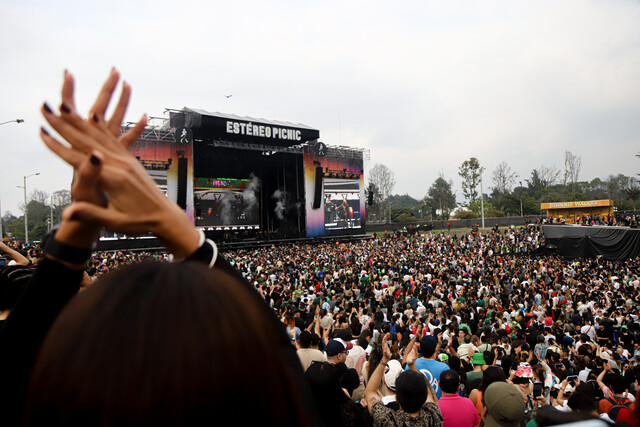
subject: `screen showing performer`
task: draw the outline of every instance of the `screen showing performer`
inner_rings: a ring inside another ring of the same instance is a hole
[[[355,179],[324,178],[324,184],[325,230],[349,229],[361,227],[360,206],[360,200],[359,181]]]
[[[212,227],[216,229],[259,229],[260,222],[259,217],[259,185],[256,179],[195,178],[194,186],[195,226]]]

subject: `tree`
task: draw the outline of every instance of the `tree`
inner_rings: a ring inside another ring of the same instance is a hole
[[[530,180],[526,180],[530,191],[530,193],[534,194],[539,191],[541,191],[556,183],[560,174],[560,170],[555,167],[556,166],[547,167],[543,165],[539,168],[532,171]]]
[[[374,165],[369,174],[369,182],[374,184],[382,200],[386,200],[391,194],[396,182],[393,171],[385,165],[379,163]]]
[[[380,214],[387,211],[388,204],[388,200],[395,185],[395,177],[393,171],[385,165],[378,163],[371,168],[369,175],[369,182],[375,187],[374,202],[378,201],[377,207]]]
[[[622,174],[616,175],[609,175],[604,183],[604,190],[608,198],[615,201],[620,202],[626,198],[625,189],[630,187],[631,182],[631,178]]]
[[[565,167],[564,176],[564,185],[571,184],[571,191],[574,192],[575,190],[575,186],[578,181],[579,176],[581,168],[581,156],[573,155],[568,149],[565,153],[565,158],[564,163]]]
[[[72,202],[72,198],[71,194],[69,190],[63,189],[64,190],[59,190],[52,193],[51,201],[53,205],[53,216],[54,224],[61,222],[62,210]]]
[[[465,161],[460,165],[458,174],[462,179],[462,187],[463,195],[467,202],[466,207],[478,199],[478,193],[476,189],[480,182],[480,178],[484,168],[481,167],[477,158],[473,157]]]
[[[428,190],[426,198],[427,204],[435,214],[440,213],[442,219],[447,219],[450,213],[456,206],[456,200],[455,193],[452,192],[452,188],[453,184],[452,180],[447,181],[441,172],[440,175]]]
[[[494,190],[499,194],[503,194],[511,192],[511,188],[515,185],[517,175],[506,162],[503,161],[497,165],[492,174],[492,181],[494,186]]]
[[[632,179],[630,184],[629,187],[624,190],[625,193],[627,197],[633,204],[633,209],[635,212],[636,208],[636,201],[640,199],[640,187],[638,187],[635,183],[633,179]]]

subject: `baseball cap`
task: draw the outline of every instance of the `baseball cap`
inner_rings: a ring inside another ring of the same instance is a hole
[[[388,366],[385,369],[384,374],[384,378],[387,388],[395,392],[396,386],[396,380],[399,374],[403,371],[402,366],[399,361],[393,359],[388,362]]]
[[[488,386],[483,395],[484,403],[487,409],[485,420],[485,427],[518,427],[525,412],[525,404],[524,399],[518,390],[513,385],[500,381],[492,383]]]
[[[341,339],[338,338],[330,341],[325,347],[325,350],[328,356],[335,356],[354,347],[352,343],[346,343]]]

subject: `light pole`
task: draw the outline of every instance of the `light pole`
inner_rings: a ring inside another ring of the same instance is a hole
[[[24,191],[24,205],[25,209],[24,214],[25,239],[25,244],[29,242],[28,233],[28,218],[27,211],[28,213],[27,196],[27,178],[41,174],[39,172],[26,176],[23,177],[23,181],[24,185],[22,187]]]
[[[0,204],[0,240],[1,242],[3,238],[2,215],[1,202]],[[11,120],[0,123],[0,125],[2,125],[14,122],[17,123],[22,123],[25,121],[22,119],[13,119],[15,120]]]
[[[4,121],[6,122],[1,122],[0,125],[2,125],[14,122],[18,123],[22,123],[25,121],[22,119],[13,119],[15,120]]]
[[[523,217],[523,209],[522,194],[522,190],[521,190],[520,197],[520,203],[521,213],[521,217]],[[522,181],[519,181],[520,185],[520,188],[522,189]]]

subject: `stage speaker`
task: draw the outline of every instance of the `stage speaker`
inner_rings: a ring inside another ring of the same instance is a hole
[[[315,209],[319,209],[321,205],[322,198],[323,182],[323,168],[320,166],[316,167],[315,183],[315,187],[314,198],[312,208]]]
[[[184,210],[186,210],[187,200],[186,198],[187,194],[187,172],[188,164],[187,166],[188,159],[182,157],[178,159],[178,177],[177,200],[177,204]]]
[[[368,198],[367,202],[368,206],[372,206],[373,204],[375,189],[374,191],[373,187],[370,187],[369,190],[368,194]]]

